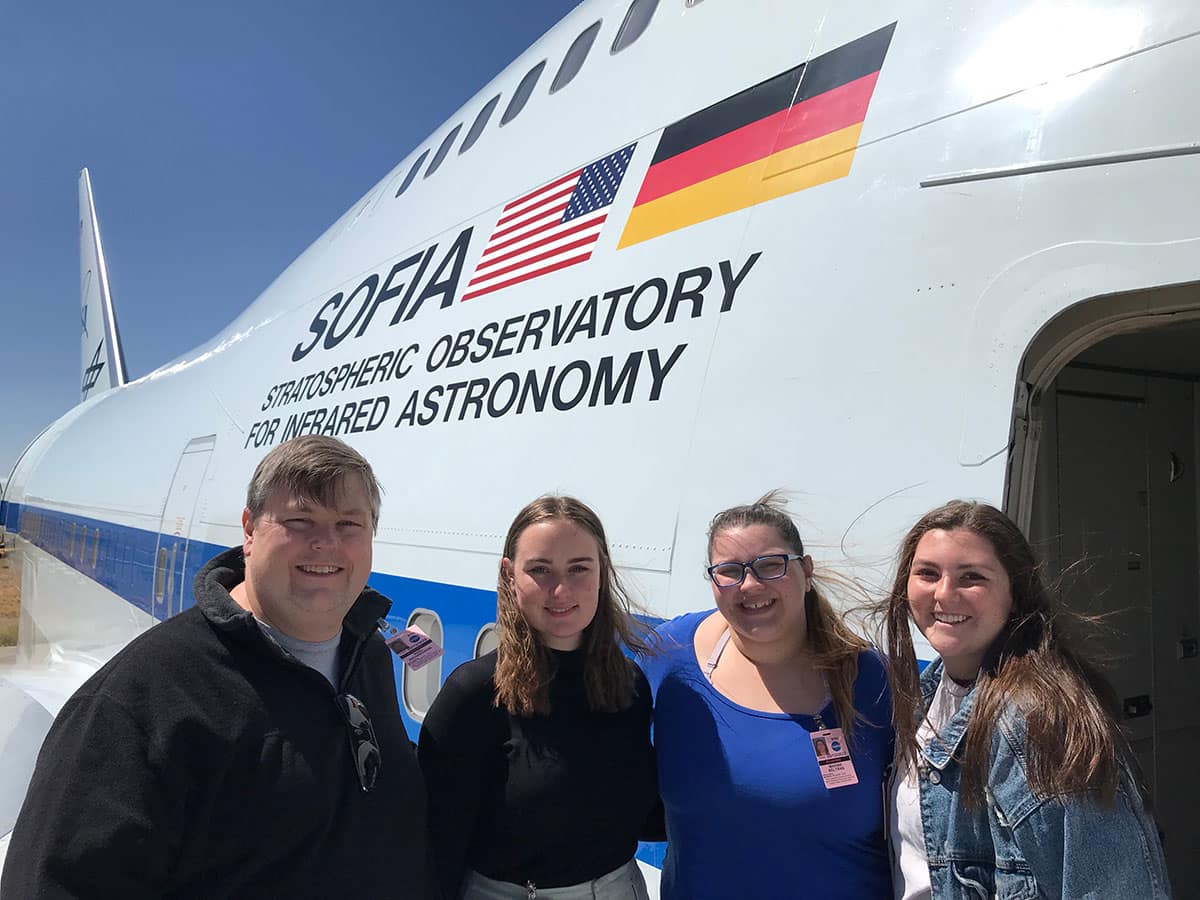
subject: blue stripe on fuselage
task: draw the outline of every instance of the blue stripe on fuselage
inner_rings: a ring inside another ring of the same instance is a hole
[[[17,534],[50,555],[114,593],[138,609],[162,621],[169,606],[177,612],[194,605],[192,584],[201,567],[226,547],[192,539],[187,545],[187,556],[179,586],[173,589],[181,596],[173,603],[155,603],[155,554],[159,544],[160,533],[104,520],[6,501],[4,513],[6,530]],[[441,663],[443,677],[474,655],[476,637],[483,626],[496,620],[496,591],[464,587],[373,571],[368,583],[393,601],[387,620],[398,628],[405,628],[414,609],[429,609],[437,614],[442,624],[445,655]],[[395,665],[396,686],[406,727],[415,741],[420,725],[404,711],[400,664]]]

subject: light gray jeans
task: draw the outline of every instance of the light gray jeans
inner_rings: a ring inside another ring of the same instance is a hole
[[[468,872],[460,900],[527,900],[532,897],[541,900],[649,900],[646,884],[635,859],[604,876],[588,882],[555,888],[538,888],[490,879],[473,871]]]

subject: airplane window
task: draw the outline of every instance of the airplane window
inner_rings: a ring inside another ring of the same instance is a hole
[[[568,50],[550,86],[549,93],[553,94],[573,80],[580,70],[589,53],[601,26],[602,21],[596,21],[577,37]]]
[[[71,530],[70,545],[68,553],[68,558],[74,557],[76,549],[76,523],[72,522],[71,525]]]
[[[169,565],[169,572],[167,580],[166,601],[168,605],[168,609],[173,601],[174,589],[174,577],[175,573],[178,544],[173,544],[171,550]]]
[[[481,135],[486,125],[499,102],[501,96],[497,94],[481,109],[466,136],[459,150],[460,156],[474,145]]]
[[[513,120],[522,110],[528,101],[537,82],[547,62],[543,60],[531,69],[521,80],[500,121],[500,125],[502,126]]]
[[[167,566],[167,551],[165,547],[158,551],[154,577],[154,594],[156,602],[160,603],[164,600]]]
[[[449,132],[438,149],[429,167],[424,176],[426,178],[433,174],[441,165],[449,151],[461,128],[461,123],[459,123]]]
[[[405,708],[409,715],[417,722],[422,721],[440,687],[443,656],[415,672],[406,666],[402,666],[402,695]],[[425,609],[417,609],[410,615],[406,627],[416,626],[420,628],[438,645],[443,645],[443,630],[441,621],[436,613]]]
[[[408,174],[396,192],[395,197],[401,196],[408,188],[415,178],[420,167],[429,153],[427,148],[418,158],[414,163]]]
[[[476,637],[474,655],[476,659],[497,649],[499,645],[499,630],[496,623],[489,623],[482,628]]]
[[[97,569],[100,534],[100,531],[97,527],[94,531],[93,546],[92,558],[91,565],[93,569]]]
[[[658,4],[658,0],[633,0],[610,51],[613,54],[619,53],[637,40],[649,24]]]

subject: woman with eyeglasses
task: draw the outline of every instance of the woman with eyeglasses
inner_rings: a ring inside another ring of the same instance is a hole
[[[840,620],[816,585],[813,562],[776,492],[751,504],[722,511],[711,522],[708,537],[708,571],[716,609],[683,615],[657,628],[660,654],[643,662],[655,692],[655,741],[669,842],[661,887],[663,900],[795,897],[890,898],[890,869],[883,827],[882,785],[892,753],[889,695],[880,658]]]
[[[655,821],[658,803],[654,757],[650,740],[651,698],[645,675],[620,649],[647,650],[614,569],[602,525],[593,510],[571,497],[545,496],[530,503],[515,517],[506,537],[497,588],[499,650],[458,667],[445,682],[424,721],[417,751],[428,788],[431,838],[442,895],[447,900],[501,900],[505,898],[596,898],[602,900],[646,900],[646,888],[634,857],[642,829]]]
[[[893,591],[881,605],[891,668],[897,751],[889,803],[897,898],[908,900],[967,897],[1162,898],[1170,894],[1159,837],[1137,789],[1130,751],[1118,724],[1118,705],[1110,687],[1076,647],[1066,629],[1068,617],[1044,585],[1035,556],[1022,533],[1002,512],[986,504],[952,501],[924,515],[903,539]],[[913,623],[940,657],[919,674],[909,624]]]

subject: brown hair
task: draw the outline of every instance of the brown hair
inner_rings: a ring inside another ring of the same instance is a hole
[[[317,435],[305,435],[288,441],[274,448],[259,462],[248,486],[246,505],[254,521],[260,517],[271,495],[278,487],[293,497],[331,508],[335,505],[344,478],[351,476],[359,476],[368,496],[373,530],[377,530],[382,491],[370,465],[364,457],[347,444],[333,437]]]
[[[626,708],[633,702],[634,682],[633,664],[622,651],[621,644],[636,654],[649,652],[645,637],[649,629],[631,615],[629,599],[616,574],[603,527],[596,513],[574,497],[549,495],[533,500],[516,515],[505,539],[503,555],[510,560],[516,559],[518,540],[529,526],[551,520],[566,520],[588,533],[597,543],[600,584],[596,615],[584,631],[580,647],[584,655],[584,679],[590,709],[611,713]],[[495,703],[513,715],[526,716],[550,713],[549,685],[555,673],[555,660],[521,613],[512,584],[502,568],[498,581],[498,621],[501,627],[495,678]]]
[[[815,668],[825,675],[839,722],[849,743],[852,739],[855,722],[863,718],[854,706],[854,686],[858,671],[858,655],[869,648],[869,644],[850,629],[817,587],[817,578],[815,574],[805,596],[805,611],[808,647]],[[786,502],[781,491],[775,489],[753,503],[728,509],[717,514],[710,523],[708,534],[708,558],[711,563],[712,546],[717,535],[730,529],[761,525],[772,527],[795,554],[805,556],[804,547],[797,526],[786,510]]]
[[[891,594],[878,608],[886,634],[898,759],[914,767],[918,758],[917,734],[923,715],[918,669],[911,637],[907,583],[918,543],[929,530],[966,530],[988,541],[1010,579],[1012,598],[1011,615],[984,658],[959,763],[962,768],[962,792],[968,803],[979,805],[985,781],[993,730],[1006,709],[1015,706],[1025,717],[1029,783],[1041,795],[1080,793],[1097,787],[1106,803],[1114,796],[1120,775],[1120,761],[1128,753],[1118,725],[1116,695],[1095,666],[1081,653],[1067,627],[1071,623],[1083,624],[1091,620],[1065,611],[1045,585],[1031,546],[1014,523],[999,510],[987,504],[955,500],[928,512],[912,527],[901,544],[896,575]]]

